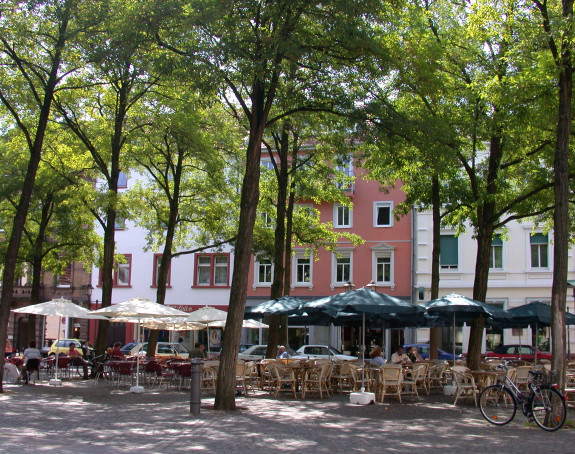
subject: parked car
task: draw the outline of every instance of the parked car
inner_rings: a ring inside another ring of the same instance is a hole
[[[158,342],[157,344],[155,356],[160,357],[177,357],[175,358],[185,359],[189,357],[189,351],[185,346],[179,343]],[[127,356],[132,356],[138,354],[143,355],[147,355],[148,342],[142,343],[130,342],[119,349]]]
[[[248,349],[254,346],[254,344],[240,344],[239,351],[239,353],[243,353],[244,352]]]
[[[293,357],[296,359],[327,359],[350,360],[356,360],[359,359],[355,356],[345,355],[336,349],[330,346],[324,345],[304,345],[298,349]]]
[[[418,351],[422,358],[426,359],[430,357],[430,348],[429,344],[407,344],[403,346],[405,353],[407,353],[411,347],[416,347]],[[449,353],[442,350],[438,348],[438,359],[448,360],[453,361],[453,353]],[[456,355],[456,359],[462,359],[464,355]]]
[[[267,345],[255,345],[238,354],[238,359],[248,361],[256,361],[264,359],[266,357]],[[290,357],[296,355],[296,352],[292,349],[286,346],[286,349]]]
[[[71,338],[73,339],[65,339],[55,340],[48,351],[48,356],[53,356],[57,355],[64,354],[68,351],[71,343],[75,343],[75,348],[82,356],[83,354],[81,347],[83,341],[82,340]],[[94,349],[89,346],[90,352],[89,356],[94,356]]]
[[[490,358],[519,359],[530,361],[535,360],[535,353],[536,349],[532,346],[528,345],[509,344],[507,345],[502,345],[498,347],[491,352],[486,352],[483,356]],[[547,352],[543,353],[537,350],[537,360],[542,359],[551,360],[551,354]]]

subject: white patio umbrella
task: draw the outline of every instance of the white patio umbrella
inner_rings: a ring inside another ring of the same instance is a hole
[[[210,306],[206,306],[190,313],[185,321],[192,322],[198,322],[206,324],[208,329],[208,338],[209,340],[210,334],[210,326],[215,322],[219,322],[227,320],[227,312],[218,309]],[[210,354],[210,344],[208,339],[208,355]]]
[[[269,328],[269,325],[263,323],[256,320],[248,319],[244,320],[243,319],[242,326],[244,328],[258,329],[263,328],[261,329]],[[217,321],[213,322],[208,326],[215,327],[225,327],[226,323],[225,319],[222,321]]]
[[[70,300],[61,297],[47,302],[35,304],[12,310],[12,312],[49,316],[59,316],[59,327],[63,317],[87,319],[106,319],[106,317],[92,314],[89,310],[82,307],[74,303]],[[61,386],[61,381],[58,377],[58,359],[56,355],[55,362],[55,373],[54,378],[49,381],[49,385]],[[58,328],[57,340],[60,341],[60,328]]]
[[[141,344],[141,340],[140,327],[144,319],[160,319],[178,316],[187,316],[185,312],[142,298],[131,298],[130,300],[116,304],[91,312],[92,314],[110,317],[110,321],[125,321],[126,318],[133,318],[133,321],[138,323],[138,343]],[[137,357],[136,386],[130,387],[130,392],[135,393],[142,393],[145,389],[139,383],[139,366],[140,358],[138,353]]]

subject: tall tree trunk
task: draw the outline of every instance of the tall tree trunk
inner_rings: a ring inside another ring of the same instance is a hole
[[[477,251],[473,295],[473,299],[485,303],[488,289],[489,261],[494,230],[494,226],[497,221],[495,217],[495,200],[497,192],[497,179],[503,153],[500,134],[495,133],[490,139],[489,159],[486,180],[486,188],[487,196],[477,209],[476,231],[477,237]],[[485,323],[485,319],[482,315],[473,319],[471,326],[467,357],[468,368],[478,371],[481,360],[481,353]]]
[[[555,181],[554,186],[555,205],[554,218],[554,256],[551,310],[552,314],[551,336],[552,340],[552,369],[559,372],[559,386],[564,390],[566,365],[565,358],[565,313],[567,288],[569,219],[568,209],[569,199],[569,168],[568,164],[569,152],[569,145],[572,116],[572,72],[570,47],[571,43],[571,34],[570,30],[565,32],[561,43],[561,61],[559,83],[559,100],[557,134],[557,141],[554,162]],[[573,14],[573,0],[562,0],[562,14],[564,18],[571,18]]]
[[[271,299],[277,298],[284,295],[284,264],[286,237],[286,208],[289,178],[289,169],[287,159],[288,155],[290,126],[288,121],[283,123],[279,144],[279,149],[276,150],[277,159],[276,164],[277,171],[276,175],[278,184],[276,214],[276,222],[274,236],[274,275],[270,295]],[[279,315],[272,315],[269,319],[268,339],[266,357],[271,358],[275,357],[277,353],[277,345],[286,343],[285,336],[282,336],[283,326],[287,321],[287,318]]]
[[[246,300],[248,281],[248,269],[250,264],[252,251],[253,229],[255,222],[259,197],[260,164],[262,139],[269,110],[264,111],[264,87],[260,81],[256,81],[252,98],[252,109],[250,123],[250,134],[246,154],[245,173],[242,186],[238,233],[235,250],[234,265],[226,326],[226,335],[223,340],[215,402],[215,410],[232,410],[236,408],[235,401],[235,370]]]
[[[163,250],[160,262],[160,266],[157,272],[157,280],[156,303],[164,305],[165,303],[166,289],[172,256],[173,243],[179,214],[180,200],[180,192],[183,169],[183,165],[185,150],[178,145],[177,152],[177,160],[173,177],[173,189],[169,203],[169,211],[168,222]],[[159,332],[158,330],[151,330],[148,342],[148,347],[147,356],[151,357],[155,356],[156,348]]]
[[[433,236],[431,286],[431,300],[435,299],[439,297],[440,265],[440,252],[441,216],[440,187],[438,174],[434,174],[432,181],[432,214],[433,230],[432,234]],[[438,359],[438,350],[441,339],[441,327],[434,327],[430,329],[430,359]]]
[[[3,265],[2,289],[0,299],[0,350],[4,352],[7,336],[7,332],[11,306],[13,297],[15,274],[22,235],[34,187],[37,172],[41,157],[44,140],[56,86],[58,82],[58,73],[61,62],[62,52],[65,46],[67,30],[71,11],[71,6],[68,1],[65,6],[59,29],[59,33],[53,54],[53,58],[49,75],[44,88],[44,95],[38,117],[38,121],[33,143],[29,150],[30,154],[27,169],[13,222],[9,241]],[[4,391],[2,385],[4,357],[0,358],[0,392]]]

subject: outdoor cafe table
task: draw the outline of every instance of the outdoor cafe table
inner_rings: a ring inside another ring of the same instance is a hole
[[[496,383],[498,377],[502,377],[505,373],[503,371],[485,370],[473,370],[469,372],[473,375],[477,387],[479,391],[481,391],[488,386]]]

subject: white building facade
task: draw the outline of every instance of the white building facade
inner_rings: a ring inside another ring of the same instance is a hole
[[[488,288],[486,302],[508,309],[534,301],[550,303],[553,274],[553,232],[546,232],[532,223],[526,222],[512,222],[506,226],[506,231],[497,232],[492,242]],[[455,230],[443,229],[441,233],[441,246],[439,296],[456,293],[469,297],[473,297],[473,289],[477,244],[473,236],[473,229],[468,226],[465,233],[458,235]],[[433,224],[431,211],[415,213],[414,248],[416,256],[414,275],[416,301],[422,302],[430,300],[431,283]],[[517,344],[534,345],[534,329],[523,329],[487,330],[484,336],[483,351],[488,351],[500,344]],[[465,326],[456,330],[456,348],[464,353],[467,349],[470,328]],[[568,280],[575,279],[575,269],[574,248],[569,248],[568,259]],[[548,349],[549,329],[541,329],[538,335],[541,350]],[[571,352],[575,352],[575,327],[567,328]],[[417,329],[417,338],[419,342],[427,342],[429,338],[429,329]],[[450,329],[444,329],[442,346],[452,348]],[[575,312],[574,294],[569,290],[567,297],[567,311]]]

